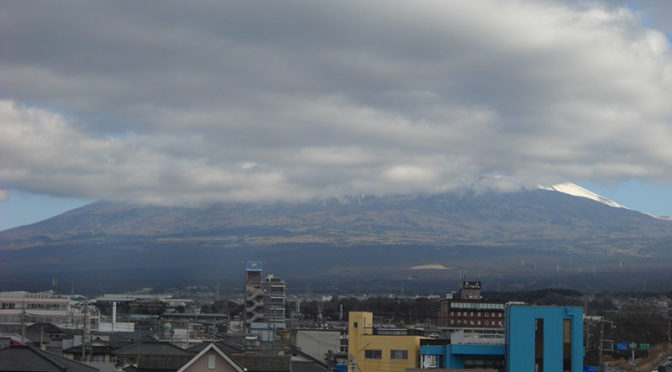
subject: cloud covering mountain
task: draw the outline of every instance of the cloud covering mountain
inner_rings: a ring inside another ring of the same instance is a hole
[[[291,200],[358,194],[433,193],[467,188],[509,190],[574,180],[613,181],[635,178],[670,184],[672,159],[672,63],[669,40],[640,14],[628,8],[553,1],[422,1],[394,4],[378,1],[307,2],[303,1],[253,3],[242,1],[184,3],[179,2],[32,4],[5,1],[0,7],[0,187],[54,195],[147,202],[168,205],[190,205],[216,201]]]

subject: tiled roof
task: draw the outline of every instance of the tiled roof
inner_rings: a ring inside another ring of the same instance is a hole
[[[41,329],[44,334],[51,333],[55,333],[59,334],[61,333],[65,333],[65,331],[58,327],[50,323],[36,323],[26,327],[26,332],[36,332],[39,334]]]
[[[113,353],[116,355],[149,355],[156,356],[160,355],[173,356],[193,356],[193,354],[167,342],[162,342],[154,341],[152,342],[142,341],[120,348]]]
[[[0,372],[18,372],[22,371],[41,372],[97,372],[100,370],[49,352],[44,351],[28,345],[13,345],[8,347],[0,349]]]
[[[253,353],[244,353],[240,354],[236,354],[232,355],[233,359],[240,365],[244,367],[249,372],[287,372],[291,371],[291,355],[284,356]]]

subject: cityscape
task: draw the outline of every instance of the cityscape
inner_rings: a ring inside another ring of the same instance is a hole
[[[175,371],[215,369],[246,371],[407,371],[421,369],[498,371],[597,371],[600,364],[604,371],[628,370],[632,365],[663,371],[672,366],[670,355],[672,302],[671,294],[627,293],[583,294],[575,290],[547,290],[483,293],[481,280],[462,279],[457,291],[425,296],[399,294],[336,296],[325,294],[293,294],[291,284],[272,274],[265,273],[263,261],[247,261],[239,272],[245,277],[244,291],[237,293],[221,288],[188,287],[177,294],[154,293],[151,287],[132,293],[103,294],[96,296],[58,293],[53,290],[38,292],[13,291],[0,293],[0,364],[4,370],[39,370],[45,359],[54,366],[75,371]]]
[[[672,1],[668,0],[281,0],[232,0],[54,1],[0,0],[0,372],[672,372]]]

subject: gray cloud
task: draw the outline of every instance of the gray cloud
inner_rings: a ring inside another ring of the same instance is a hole
[[[42,4],[39,8],[18,1],[0,4],[0,188],[93,198],[141,201],[168,204],[190,204],[222,200],[295,199],[365,193],[437,192],[465,188],[513,189],[570,180],[607,181],[635,178],[670,184],[672,159],[672,61],[668,39],[628,8],[543,1],[427,1],[392,6],[381,1],[319,3],[299,1],[258,3],[241,1],[185,3],[175,2]]]

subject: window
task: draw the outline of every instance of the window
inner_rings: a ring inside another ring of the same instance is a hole
[[[358,327],[358,322],[354,322],[353,328],[357,329]]]
[[[563,372],[566,371],[568,372],[571,371],[572,353],[572,344],[571,346],[572,338],[572,319],[564,319],[563,322]]]
[[[382,359],[382,350],[378,349],[366,349],[365,352],[365,359]]]
[[[208,357],[208,369],[215,369],[216,354],[209,354]]]
[[[390,358],[393,360],[407,360],[408,358],[408,351],[406,350],[391,350],[390,353]]]
[[[535,371],[544,371],[544,318],[536,318],[535,321],[535,347],[534,351],[535,359]]]

